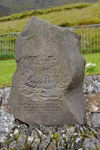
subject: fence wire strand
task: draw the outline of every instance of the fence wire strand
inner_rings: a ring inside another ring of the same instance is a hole
[[[65,29],[70,30],[80,35],[81,35],[81,39],[80,43],[81,41],[80,52],[82,53],[86,53],[84,54],[91,53],[100,52],[100,24],[96,24],[92,25],[86,25],[82,26],[68,27]],[[17,33],[1,34],[0,35],[0,58],[11,58],[15,57],[15,46],[16,40],[20,33],[21,32],[15,32]]]

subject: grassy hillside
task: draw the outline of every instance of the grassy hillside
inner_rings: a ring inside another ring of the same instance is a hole
[[[70,26],[74,26],[88,24],[99,24],[100,22],[100,2],[98,2],[94,4],[93,3],[91,4],[83,3],[71,4],[63,6],[56,7],[52,8],[39,10],[23,12],[22,13],[14,14],[10,16],[6,17],[0,19],[0,34],[5,33],[17,32],[21,32],[24,28],[27,22],[30,18],[31,16],[35,16],[42,19],[47,20],[54,24],[65,27]]]
[[[2,16],[7,15],[20,12],[29,10],[45,8],[64,5],[71,3],[82,2],[87,2],[89,3],[96,2],[99,0],[0,0],[0,8],[4,8],[5,9],[0,9],[1,10],[0,13],[1,11],[0,16]]]

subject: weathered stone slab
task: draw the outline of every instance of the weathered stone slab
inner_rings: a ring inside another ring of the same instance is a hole
[[[13,113],[16,118],[28,124],[47,125],[54,125],[75,124],[77,123],[82,125],[85,121],[85,108],[86,103],[83,94],[83,88],[82,88],[84,76],[85,61],[83,57],[80,53],[80,36],[75,33],[65,29],[61,27],[56,26],[46,21],[32,17],[27,24],[24,30],[17,39],[15,56],[17,64],[17,69],[13,77],[12,82],[12,89],[10,95],[9,102]]]

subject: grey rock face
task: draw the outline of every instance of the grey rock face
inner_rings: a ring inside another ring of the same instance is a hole
[[[87,150],[94,149],[92,150],[97,150],[95,143],[90,139],[86,138],[84,141],[83,146],[84,149]]]
[[[10,143],[9,146],[10,149],[13,149],[17,147],[16,142],[17,141],[14,141]]]
[[[76,124],[83,124],[85,121],[85,110],[86,104],[84,99],[83,90],[82,86],[84,77],[84,69],[85,61],[83,57],[79,52],[80,48],[80,36],[73,32],[67,30],[61,27],[56,26],[46,21],[32,17],[26,26],[24,30],[20,35],[16,43],[16,49],[15,56],[17,64],[17,69],[13,77],[12,82],[12,87],[9,100],[10,105],[13,113],[16,118],[28,124],[33,125],[49,125],[49,126],[53,125]]]
[[[14,125],[14,119],[13,115],[10,114],[1,109],[0,110],[0,142],[2,142],[6,139],[6,135],[10,132],[11,129]]]
[[[33,125],[34,129],[31,130],[31,134],[30,135],[28,131],[30,130],[28,126],[24,124],[19,124],[12,128],[11,130],[7,136],[7,140],[4,142],[2,143],[1,141],[0,149],[4,150],[6,148],[10,150],[11,149],[23,150],[27,149],[38,150],[67,150],[65,149],[72,150],[87,150],[94,149],[92,150],[99,149],[100,149],[100,140],[99,142],[100,136],[100,130],[99,132],[89,126],[84,126],[80,125],[70,126],[65,125],[61,127],[57,127],[57,126],[51,128],[51,127],[42,126],[44,127],[40,130],[34,127]],[[49,130],[53,135],[53,136],[52,140],[49,136],[49,135],[44,134],[44,129],[45,131]],[[52,132],[55,130],[55,133]],[[39,127],[40,129],[40,126]]]
[[[100,128],[100,113],[93,113],[92,116],[92,123],[93,127],[99,128],[98,127]]]
[[[83,91],[85,94],[96,93],[100,93],[100,75],[94,75],[92,76],[85,76],[84,81],[83,87]]]
[[[56,142],[57,141],[53,140],[48,147],[48,149],[46,150],[56,150]]]

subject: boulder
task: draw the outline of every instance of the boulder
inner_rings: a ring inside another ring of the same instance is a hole
[[[39,19],[35,17],[32,17],[27,24],[24,30],[17,39],[16,43],[15,60],[16,58],[17,68],[12,79],[12,87],[9,99],[9,103],[12,111],[15,117],[20,120],[30,125],[41,125],[52,126],[54,125],[61,126],[65,124],[85,124],[85,114],[86,104],[83,93],[83,85],[85,65],[85,60],[80,52],[80,36],[77,34],[66,29],[52,24],[46,21]]]

